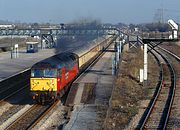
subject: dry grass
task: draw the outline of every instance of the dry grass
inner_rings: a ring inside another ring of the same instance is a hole
[[[158,79],[158,74],[159,74],[157,65],[153,58],[149,56],[149,61],[150,61],[148,65],[149,69],[148,74],[149,78],[149,82],[148,87],[144,87],[140,82],[139,84],[139,72],[140,68],[143,68],[143,51],[139,49],[137,49],[137,50],[124,53],[123,54],[123,59],[120,65],[120,71],[117,78],[114,89],[112,93],[112,96],[109,109],[108,112],[107,118],[105,124],[104,122],[105,129],[118,129],[124,129],[128,124],[129,123],[133,116],[135,116],[138,112],[140,101],[148,98],[150,97],[146,95],[151,95],[152,91],[152,89],[150,89],[155,87]]]

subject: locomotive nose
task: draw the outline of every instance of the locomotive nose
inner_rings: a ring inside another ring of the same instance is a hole
[[[30,80],[31,86],[31,91],[57,91],[57,79],[55,78],[31,78],[31,82]]]

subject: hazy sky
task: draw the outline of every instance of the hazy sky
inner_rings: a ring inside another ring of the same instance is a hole
[[[137,23],[152,22],[154,18],[154,14],[156,13],[158,8],[164,8],[164,19],[172,18],[180,23],[180,0],[0,0],[0,20],[20,21],[23,22],[51,22],[60,23],[65,22],[65,23],[80,19],[81,18],[89,18],[101,20],[102,22],[117,23],[121,22],[126,23]]]

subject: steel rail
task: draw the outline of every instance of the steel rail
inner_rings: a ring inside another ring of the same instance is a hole
[[[34,128],[42,119],[44,117],[54,108],[55,108],[55,107],[59,102],[59,100],[57,100],[43,113],[41,113],[43,114],[39,116],[28,128],[30,130]]]
[[[46,106],[44,106],[37,104],[34,105],[30,108],[18,118],[13,122],[5,129],[10,130],[14,129],[12,128],[17,128],[18,126],[20,127],[23,127],[23,129],[30,129],[34,128],[41,119],[46,116],[48,112],[52,110],[57,104],[59,101],[60,100],[56,100],[53,104]],[[31,114],[35,111],[39,109],[42,109],[42,106],[44,110],[40,112],[40,113],[36,118],[36,115],[30,115],[34,117],[34,121],[33,119],[32,122],[28,122],[28,120],[24,122],[22,123],[24,124],[20,124],[21,125],[23,126],[20,126],[19,125],[19,121],[20,122]]]
[[[158,46],[157,48],[159,48],[172,56],[179,62],[180,61],[180,57],[175,54],[172,52],[162,47]],[[152,43],[155,45],[155,43],[153,41]]]
[[[160,67],[159,78],[158,85],[157,83],[156,89],[151,100],[150,101],[150,102],[147,108],[139,122],[136,128],[136,130],[140,130],[138,129],[142,130],[144,128],[147,121],[151,114],[157,100],[159,95],[160,95],[160,93],[162,86],[164,77],[163,76],[163,71],[162,64],[161,64],[159,59],[158,58],[155,54],[151,52],[151,53],[155,58],[158,63],[159,67]]]
[[[180,57],[177,56],[177,55],[166,49],[161,47],[157,47],[159,48],[166,52],[172,56],[179,62],[180,62]]]
[[[171,85],[169,89],[170,90],[168,96],[168,98],[167,98],[165,106],[163,110],[163,114],[162,114],[158,128],[165,130],[167,126],[168,121],[174,98],[176,85],[176,75],[173,67],[169,60],[163,55],[161,53],[154,49],[154,51],[156,51],[165,61],[170,71],[171,79]],[[140,121],[139,122],[139,123],[136,128],[137,129],[141,129],[139,130],[145,129],[145,125],[154,107],[153,105],[154,105],[157,100],[159,91],[158,88],[158,84],[159,85],[161,85],[161,87],[159,86],[159,88],[163,88],[162,87],[162,83],[160,84],[158,83],[157,87],[152,99],[151,100],[147,108]],[[155,97],[154,99],[154,95],[156,95]]]
[[[164,60],[165,60],[168,65],[171,75],[171,84],[168,98],[166,104],[166,106],[163,111],[164,115],[164,118],[162,115],[161,120],[161,122],[165,125],[161,128],[164,130],[166,129],[168,122],[168,120],[170,116],[170,114],[172,107],[175,95],[176,85],[176,75],[175,70],[172,64],[169,60],[169,59],[162,55]]]
[[[21,120],[21,118],[25,117],[29,112],[30,112],[36,108],[37,108],[38,105],[36,105],[38,104],[34,105],[30,108],[24,113],[13,122],[5,129],[10,130]]]

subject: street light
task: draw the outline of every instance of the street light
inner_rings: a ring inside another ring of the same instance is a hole
[[[13,57],[13,51],[12,38],[12,33],[11,35],[11,60]]]

